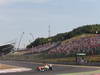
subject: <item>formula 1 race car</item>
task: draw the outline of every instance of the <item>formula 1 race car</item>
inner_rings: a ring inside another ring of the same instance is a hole
[[[49,71],[52,71],[52,65],[51,64],[47,64],[43,66],[38,66],[36,69],[36,70],[42,72],[47,71],[51,70]]]

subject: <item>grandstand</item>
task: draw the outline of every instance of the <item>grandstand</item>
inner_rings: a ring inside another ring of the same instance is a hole
[[[100,34],[90,34],[86,35],[83,35],[69,39],[69,40],[62,41],[61,43],[49,43],[41,45],[27,49],[21,50],[16,52],[16,53],[23,54],[31,54],[44,52],[48,52],[48,54],[66,54],[64,55],[74,54],[78,52],[84,52],[91,55],[92,53],[92,55],[97,53],[97,47],[99,47],[100,45]]]

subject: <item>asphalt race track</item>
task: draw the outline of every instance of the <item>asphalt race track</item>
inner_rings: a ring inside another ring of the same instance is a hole
[[[26,72],[14,73],[0,74],[1,75],[54,75],[67,73],[68,74],[69,73],[82,72],[94,71],[100,69],[98,68],[93,68],[89,67],[91,68],[83,67],[78,67],[68,66],[58,65],[54,65],[53,70],[54,71],[42,72],[38,72],[34,69],[38,66],[42,64],[37,64],[32,62],[28,62],[18,61],[0,61],[0,63],[5,64],[17,66],[29,68],[32,68],[34,70]]]

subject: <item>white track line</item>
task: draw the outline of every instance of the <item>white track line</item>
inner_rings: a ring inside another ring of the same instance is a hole
[[[31,71],[33,69],[27,68],[15,68],[13,69],[8,69],[0,70],[0,73],[11,73],[18,72]]]

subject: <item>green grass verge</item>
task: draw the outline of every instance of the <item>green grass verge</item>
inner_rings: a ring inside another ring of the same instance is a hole
[[[0,60],[20,60],[29,61],[33,61],[46,62],[56,62],[54,63],[59,62],[75,62],[75,57],[64,57],[60,58],[62,57],[58,58],[45,58],[41,56],[43,55],[39,54],[33,54],[31,55],[8,55],[0,57]],[[96,55],[98,56],[88,56],[84,57],[87,58],[88,61],[93,62],[100,62],[100,55]]]

